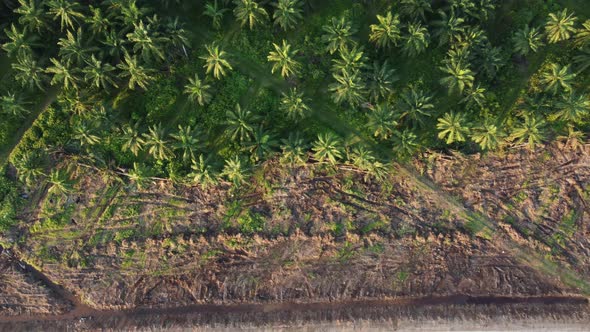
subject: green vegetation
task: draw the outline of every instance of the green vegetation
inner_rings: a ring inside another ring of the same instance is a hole
[[[583,137],[590,128],[590,12],[583,1],[415,0],[378,1],[326,0],[232,0],[159,2],[135,0],[108,0],[87,5],[75,0],[19,0],[0,3],[0,46],[0,156],[5,175],[0,180],[0,233],[17,225],[23,198],[35,193],[65,205],[60,209],[45,205],[46,221],[29,226],[35,230],[65,227],[70,203],[84,188],[84,171],[98,172],[115,190],[104,199],[105,208],[88,214],[99,222],[113,213],[107,205],[119,189],[141,193],[159,181],[207,189],[220,184],[239,192],[257,183],[264,186],[264,179],[252,180],[265,162],[279,161],[288,170],[314,162],[329,172],[337,172],[339,165],[360,172],[367,183],[382,183],[394,163],[404,164],[423,150],[475,153],[520,146],[533,150],[559,137]],[[250,235],[272,228],[261,213],[239,210],[231,221],[231,230]],[[119,228],[91,235],[95,242],[111,240],[120,243],[137,235],[131,227],[142,219],[134,215]],[[465,227],[482,238],[492,238],[473,221]],[[364,233],[387,227],[384,221],[376,220],[362,228]],[[155,236],[168,226],[164,221],[151,227]],[[347,225],[337,224],[335,233],[345,232]],[[342,251],[341,259],[349,259],[353,252]],[[574,227],[564,221],[564,234]],[[129,263],[138,256],[128,252]]]

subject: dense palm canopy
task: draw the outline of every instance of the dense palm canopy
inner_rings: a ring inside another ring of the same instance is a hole
[[[155,78],[151,76],[152,70],[140,65],[135,55],[132,56],[126,53],[123,62],[117,65],[117,68],[121,69],[120,77],[128,79],[128,87],[133,90],[137,87],[144,89],[146,89],[149,82]]]
[[[353,107],[359,105],[364,99],[365,91],[365,85],[358,72],[341,71],[333,74],[333,78],[337,81],[329,85],[329,89],[332,93],[332,98],[335,102],[340,104],[346,102]]]
[[[420,22],[416,22],[409,24],[406,28],[406,32],[403,37],[402,50],[405,55],[409,57],[413,57],[418,55],[424,52],[428,46],[430,42],[430,35],[426,27],[424,27]]]
[[[379,104],[371,109],[368,115],[368,121],[367,125],[370,131],[373,132],[373,135],[381,139],[388,139],[394,132],[398,124],[395,118],[395,115],[391,107],[387,104]]]
[[[414,87],[411,87],[403,92],[400,97],[400,102],[398,106],[400,113],[399,118],[405,121],[407,120],[414,125],[423,125],[424,119],[432,116],[431,112],[434,108],[432,101],[433,96],[421,90]]]
[[[469,68],[464,66],[463,64],[452,61],[446,63],[444,67],[439,67],[447,76],[440,79],[440,83],[447,88],[449,94],[456,92],[462,94],[465,88],[472,88],[474,80],[474,74]]]
[[[538,145],[542,143],[545,138],[546,130],[546,123],[543,119],[538,116],[533,115],[529,114],[525,114],[522,122],[518,123],[514,128],[510,136],[510,138],[519,144],[526,143],[527,147],[532,150]]]

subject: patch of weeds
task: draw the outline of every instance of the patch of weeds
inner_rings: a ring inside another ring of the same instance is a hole
[[[398,271],[396,275],[397,280],[403,283],[404,282],[408,279],[409,275],[409,272],[405,271]]]
[[[569,213],[564,216],[563,217],[559,226],[559,228],[566,236],[571,237],[573,236],[577,228],[575,224],[575,223],[578,218],[580,214],[580,212],[575,210],[576,209],[572,209]]]
[[[346,241],[343,246],[339,249],[336,258],[342,263],[344,263],[348,261],[354,256],[355,252],[353,246],[350,242]]]
[[[135,237],[136,233],[135,229],[126,229],[124,230],[120,230],[115,233],[114,240],[116,242],[119,244],[121,244],[123,240],[126,240],[131,239]]]
[[[416,229],[411,225],[404,223],[399,228],[395,230],[395,233],[400,237],[404,237],[408,235],[414,234],[416,233]]]
[[[526,191],[521,191],[516,195],[514,196],[513,200],[516,204],[520,204],[525,201],[528,197],[528,195]]]
[[[364,235],[372,232],[381,231],[386,231],[386,230],[389,225],[386,221],[382,220],[378,220],[371,222],[361,228],[360,232]]]
[[[375,243],[377,244],[370,245],[366,250],[371,253],[378,254],[382,254],[384,251],[384,247],[382,243]]]
[[[239,227],[241,233],[246,234],[253,234],[259,232],[263,230],[266,224],[266,218],[261,214],[250,211],[247,213],[243,214],[237,219],[237,223]]]

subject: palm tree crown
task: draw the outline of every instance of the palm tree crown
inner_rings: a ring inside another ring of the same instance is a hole
[[[272,73],[274,74],[275,72],[280,70],[281,76],[285,78],[286,77],[297,74],[301,66],[298,62],[293,59],[294,56],[297,52],[297,50],[291,50],[291,46],[284,39],[281,46],[274,43],[273,44],[275,50],[270,52],[267,58],[269,62],[273,62]]]
[[[556,43],[570,38],[572,33],[576,32],[574,25],[577,19],[573,13],[569,14],[567,12],[567,8],[562,11],[555,13],[550,13],[549,18],[545,26],[546,33],[549,43]]]
[[[227,59],[227,53],[219,48],[219,46],[215,44],[206,45],[207,54],[200,57],[201,59],[205,60],[206,64],[202,67],[206,68],[206,73],[208,74],[212,72],[214,77],[218,79],[226,75],[226,71],[233,69],[228,60]]]

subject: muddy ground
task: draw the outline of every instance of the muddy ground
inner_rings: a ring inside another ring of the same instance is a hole
[[[589,274],[587,194],[590,182],[590,158],[586,147],[574,149],[555,145],[533,152],[518,150],[486,156],[455,156],[429,154],[411,166],[393,166],[392,174],[383,184],[346,165],[334,170],[317,164],[291,169],[269,163],[253,175],[250,184],[235,192],[226,183],[206,190],[161,180],[145,189],[118,179],[117,174],[100,172],[66,159],[63,166],[75,170],[81,195],[60,197],[48,194],[44,186],[31,194],[29,208],[22,213],[22,226],[3,240],[18,257],[36,267],[51,282],[60,285],[87,310],[127,310],[213,304],[337,303],[438,296],[567,298],[587,294]],[[38,307],[47,309],[2,309],[1,315],[52,314],[60,312],[41,290],[36,298],[3,295],[5,307]]]

